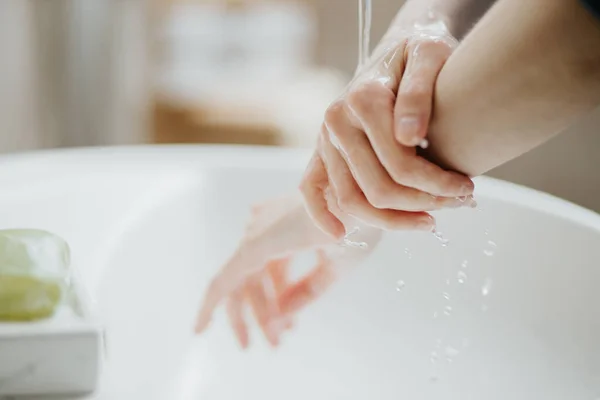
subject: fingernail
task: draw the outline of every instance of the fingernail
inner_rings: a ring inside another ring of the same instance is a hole
[[[426,231],[430,231],[434,229],[435,227],[435,220],[432,216],[428,216],[421,218],[421,219],[418,224],[417,229]]]
[[[420,144],[422,139],[418,138],[419,124],[419,119],[413,116],[405,116],[400,118],[399,123],[398,139],[406,142],[410,145],[416,146]]]
[[[469,183],[471,184],[465,185],[467,184],[461,185],[460,194],[463,196],[468,196],[473,194],[474,190],[474,185],[473,183]]]
[[[467,202],[466,197],[459,197],[452,199],[448,199],[444,201],[441,203],[443,207],[448,208],[458,208],[465,207]]]

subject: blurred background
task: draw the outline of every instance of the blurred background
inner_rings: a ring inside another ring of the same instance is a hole
[[[357,0],[0,0],[0,153],[57,147],[113,145],[147,143],[231,143],[282,146],[309,147],[313,145],[325,108],[341,91],[355,69],[357,57]],[[595,155],[600,151],[600,137],[597,133],[600,117],[598,112],[548,144],[494,171],[490,175],[543,190],[600,211],[600,179]],[[398,0],[373,0],[373,42],[379,39],[402,2]]]

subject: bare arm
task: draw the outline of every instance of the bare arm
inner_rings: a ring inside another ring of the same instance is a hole
[[[473,176],[481,174],[518,156],[541,144],[567,127],[600,104],[600,24],[575,0],[500,0],[469,34],[443,67],[436,84],[433,119],[430,128],[429,138],[431,145],[426,155],[443,166]]]

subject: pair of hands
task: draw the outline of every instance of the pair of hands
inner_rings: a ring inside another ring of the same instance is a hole
[[[441,168],[418,155],[416,146],[425,146],[427,129],[431,114],[435,82],[442,67],[458,43],[443,26],[432,24],[396,34],[394,40],[382,43],[369,62],[360,70],[343,95],[327,109],[316,149],[300,186],[303,201],[297,196],[271,200],[254,208],[246,233],[236,251],[220,270],[209,287],[197,320],[196,332],[201,333],[207,328],[216,307],[225,300],[232,327],[242,347],[249,346],[249,335],[244,313],[245,306],[249,306],[269,343],[278,346],[282,334],[292,327],[294,314],[319,297],[337,278],[340,272],[350,264],[359,262],[368,252],[363,249],[339,246],[340,239],[354,226],[361,226],[360,238],[354,239],[368,243],[371,250],[377,242],[382,230],[410,229],[431,231],[436,224],[428,211],[450,207],[472,206],[473,182],[467,177]],[[313,249],[317,254],[317,265],[307,276],[296,282],[290,282],[288,275],[289,265],[295,253]]]

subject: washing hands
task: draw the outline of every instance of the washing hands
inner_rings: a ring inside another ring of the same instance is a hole
[[[427,13],[426,17],[394,24],[369,59],[358,71],[340,98],[327,109],[315,152],[300,184],[300,194],[274,199],[254,207],[247,230],[236,251],[222,267],[208,288],[196,323],[196,333],[207,330],[216,307],[224,303],[230,323],[241,346],[247,348],[250,340],[245,310],[249,309],[270,344],[277,347],[284,332],[293,326],[295,314],[321,296],[349,267],[358,263],[376,246],[383,230],[409,230],[430,231],[435,228],[435,221],[428,211],[473,205],[473,182],[466,176],[443,169],[419,155],[419,148],[427,145],[426,137],[432,108],[434,87],[437,75],[457,44],[443,22]],[[316,264],[308,275],[298,281],[290,282],[288,272],[294,255],[307,250],[316,252]],[[360,226],[359,235],[351,239],[368,244],[368,249],[344,245],[344,237],[356,226]]]
[[[436,223],[428,211],[449,207],[472,206],[473,183],[468,177],[443,169],[419,155],[419,145],[426,147],[426,136],[432,108],[435,81],[442,67],[457,44],[442,22],[428,17],[422,22],[414,23],[409,31],[400,26],[393,27],[349,86],[344,94],[327,109],[315,152],[300,186],[309,214],[323,231],[338,239],[345,234],[343,224],[328,209],[324,196],[325,190],[330,190],[340,210],[372,226],[384,229],[432,230]]]

